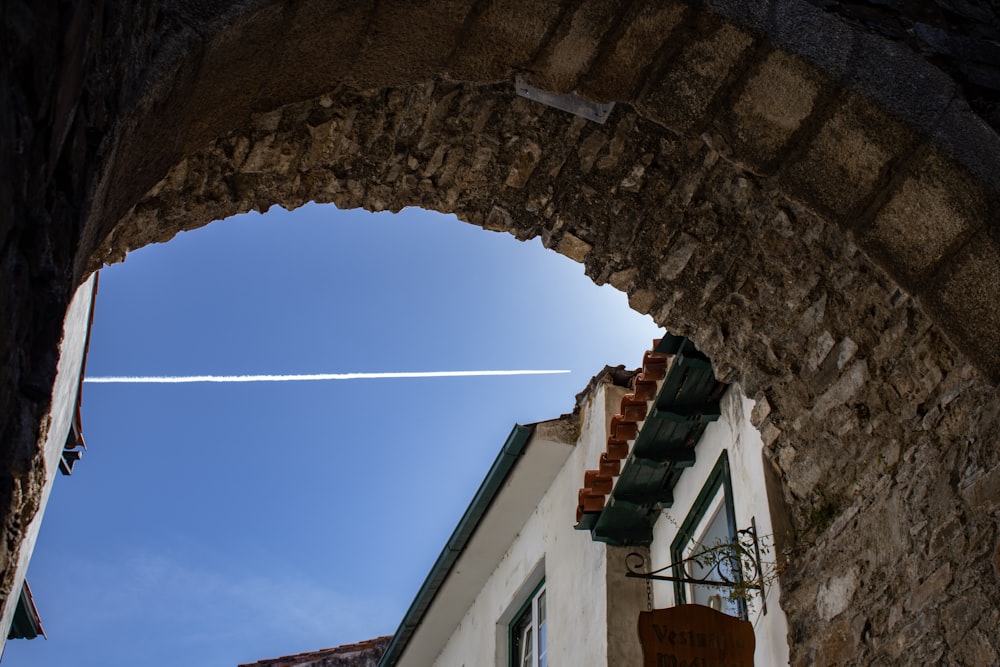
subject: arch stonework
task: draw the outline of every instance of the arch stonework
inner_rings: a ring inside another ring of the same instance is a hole
[[[19,148],[29,167],[2,200],[13,221],[1,231],[7,276],[0,424],[9,472],[3,500],[8,563],[34,501],[41,461],[33,449],[52,377],[58,320],[73,287],[87,272],[134,249],[237,212],[316,201],[381,211],[415,204],[524,239],[540,235],[547,246],[584,264],[590,278],[628,292],[631,305],[677,333],[689,334],[714,360],[721,378],[737,381],[758,402],[755,416],[797,530],[794,557],[781,578],[795,664],[995,663],[1000,655],[1000,551],[996,513],[1000,507],[1000,405],[995,384],[1000,374],[1000,246],[997,235],[1000,141],[956,93],[955,83],[910,51],[802,3],[545,2],[235,2],[209,13],[199,5],[143,3],[98,15],[85,3],[49,22],[64,32],[54,77],[34,133],[4,129],[5,148]],[[618,103],[603,127],[514,95],[515,72],[544,89]],[[28,101],[45,86],[29,81],[19,87]]]

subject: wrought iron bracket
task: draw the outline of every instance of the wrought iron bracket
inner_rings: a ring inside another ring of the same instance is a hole
[[[735,542],[705,548],[689,557],[655,570],[646,570],[645,556],[637,552],[629,553],[626,557],[626,577],[662,581],[677,582],[685,584],[732,588],[743,588],[759,591],[762,611],[766,615],[766,594],[755,517],[752,517],[750,526],[737,532]],[[706,559],[713,565],[702,578],[687,576],[689,562],[704,567]],[[735,568],[735,579],[728,576],[723,564],[739,565]],[[661,573],[665,572],[674,572],[680,570],[685,576],[676,576]],[[711,578],[715,572],[715,579]]]

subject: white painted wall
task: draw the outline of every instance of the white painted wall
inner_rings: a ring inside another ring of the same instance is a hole
[[[632,549],[617,549],[592,541],[589,532],[573,530],[578,491],[586,469],[595,469],[605,445],[610,416],[617,413],[625,389],[600,382],[585,401],[580,418],[580,436],[576,446],[459,620],[432,664],[436,667],[505,667],[507,663],[506,626],[544,575],[546,586],[549,661],[553,665],[585,665],[589,667],[626,667],[641,664],[636,627],[638,612],[646,608],[645,581],[624,578],[624,554]],[[772,534],[764,481],[760,436],[747,419],[753,404],[734,386],[723,396],[721,419],[709,425],[697,449],[697,464],[686,470],[674,491],[675,503],[670,513],[675,523],[664,517],[656,524],[650,558],[656,568],[669,564],[671,542],[724,448],[729,452],[738,527],[746,527],[755,516],[760,535]],[[788,665],[787,622],[778,605],[778,589],[776,581],[768,592],[768,614],[761,617],[759,603],[751,616],[757,638],[756,665]],[[658,582],[653,585],[655,607],[674,605],[672,584]],[[405,652],[399,665],[411,665]]]
[[[85,353],[96,273],[78,288],[71,303],[65,320],[55,383],[53,389],[51,409],[40,431],[44,436],[45,480],[38,510],[26,529],[24,540],[21,545],[12,593],[3,603],[0,619],[0,655],[5,644],[20,592],[39,532],[43,514],[55,479],[63,449],[75,415],[81,370]]]
[[[586,665],[596,667],[607,665],[608,654],[606,576],[606,546],[591,540],[589,532],[573,530],[578,491],[586,469],[595,468],[606,439],[608,415],[617,411],[623,388],[600,384],[585,402],[581,415],[581,435],[574,450],[532,514],[503,556],[497,568],[484,586],[433,664],[437,667],[484,667],[507,664],[506,625],[534,587],[538,565],[543,564],[546,587],[549,662],[553,665]]]
[[[738,385],[732,385],[722,398],[720,420],[709,424],[696,450],[696,464],[684,472],[674,491],[674,504],[654,527],[654,540],[650,552],[653,569],[669,565],[671,561],[670,546],[723,450],[727,449],[729,454],[737,528],[749,527],[752,517],[756,518],[758,534],[765,537],[765,542],[773,544],[770,537],[773,533],[765,484],[762,451],[763,445],[758,432],[748,420],[754,402],[743,396]],[[788,665],[787,618],[778,605],[780,589],[777,581],[773,581],[767,592],[767,614],[763,616],[759,602],[753,605],[749,617],[755,628],[756,642],[755,665]],[[653,588],[655,606],[666,607],[674,604],[673,583],[656,581]],[[763,560],[774,562],[775,554],[772,548],[770,555],[763,555]]]

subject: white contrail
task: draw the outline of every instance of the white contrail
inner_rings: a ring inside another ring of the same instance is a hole
[[[454,377],[499,376],[557,374],[570,373],[570,370],[478,370],[472,371],[389,372],[373,373],[254,375],[221,376],[215,375],[185,376],[141,376],[137,377],[123,376],[86,377],[83,382],[92,383],[159,384],[198,383],[284,382],[371,379]]]

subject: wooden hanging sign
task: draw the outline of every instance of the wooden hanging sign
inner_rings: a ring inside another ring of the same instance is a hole
[[[639,613],[638,632],[644,656],[643,667],[752,667],[755,647],[755,638],[752,624],[700,604],[687,604],[674,607]]]

